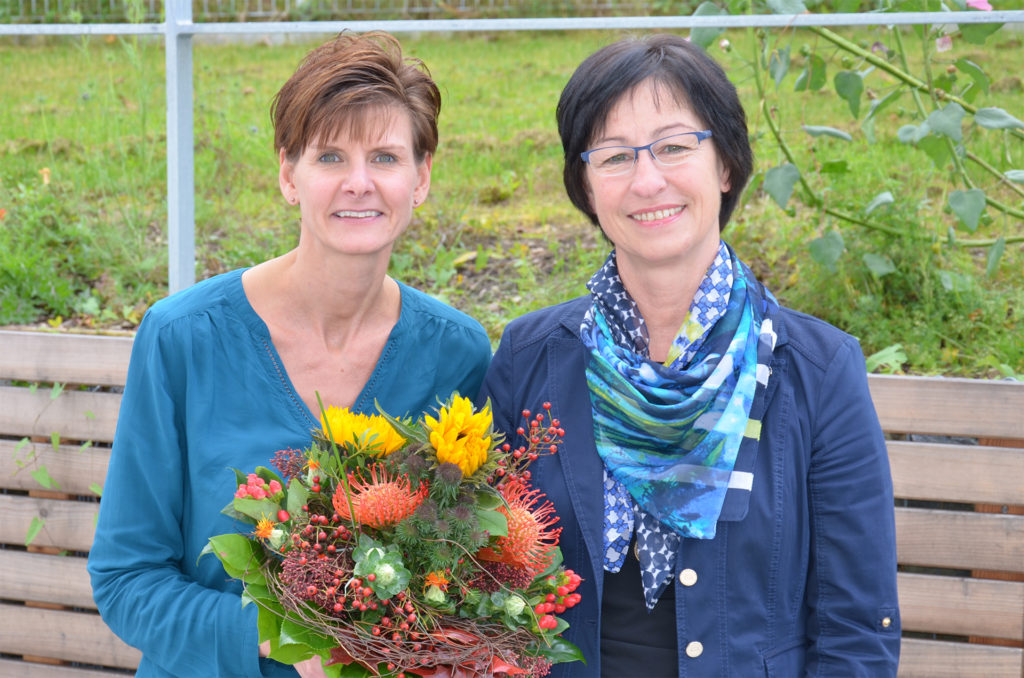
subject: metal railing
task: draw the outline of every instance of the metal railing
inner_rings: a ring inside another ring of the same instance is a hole
[[[211,23],[194,23],[192,0],[166,0],[166,20],[160,23],[56,24],[0,24],[0,35],[162,35],[166,48],[168,255],[168,286],[171,293],[195,283],[193,88],[192,41],[195,35],[237,35],[274,33],[319,34],[337,33],[346,29],[354,31],[383,30],[393,33],[441,31],[574,30],[673,29],[771,27],[844,26],[999,23],[1024,24],[1024,10],[981,12],[946,12],[766,15],[578,17],[573,18],[425,19]],[[20,0],[24,2],[43,2],[47,0]]]

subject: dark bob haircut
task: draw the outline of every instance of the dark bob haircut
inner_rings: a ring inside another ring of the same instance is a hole
[[[601,131],[611,110],[621,98],[646,80],[661,86],[691,108],[696,115],[713,133],[711,140],[729,177],[730,190],[722,194],[719,221],[720,230],[725,227],[753,170],[753,155],[749,142],[746,117],[735,88],[721,67],[700,48],[681,37],[667,34],[658,34],[641,39],[626,39],[604,47],[585,59],[576,70],[563,90],[556,111],[559,132],[564,150],[564,183],[570,199],[595,225],[599,225],[588,195],[585,175],[586,167],[580,156]]]
[[[275,97],[271,109],[275,132],[275,150],[284,150],[287,160],[295,161],[309,145],[326,141],[334,133],[346,129],[355,136],[366,134],[369,126],[382,123],[381,109],[394,108],[408,111],[412,125],[414,152],[418,162],[436,150],[438,139],[437,121],[441,105],[441,96],[425,65],[419,59],[403,57],[400,44],[393,36],[379,31],[357,34],[346,31],[310,52]]]

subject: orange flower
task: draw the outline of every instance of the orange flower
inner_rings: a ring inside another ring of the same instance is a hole
[[[552,502],[546,501],[538,507],[534,506],[539,498],[545,496],[538,490],[531,490],[524,482],[514,481],[503,486],[500,490],[509,507],[498,508],[508,519],[508,535],[498,538],[495,547],[482,549],[477,553],[477,557],[483,560],[505,563],[526,570],[534,577],[543,571],[551,564],[562,528],[550,529],[557,520]]]
[[[447,590],[450,583],[441,571],[435,571],[428,574],[425,578],[424,588],[427,588],[431,586],[436,586],[443,591]]]
[[[422,481],[415,491],[411,489],[408,477],[402,476],[392,478],[382,465],[372,465],[368,479],[362,476],[353,476],[348,484],[351,494],[347,499],[344,486],[339,484],[333,496],[333,506],[343,520],[353,519],[357,522],[375,528],[397,524],[412,514],[420,505],[427,495],[428,489]],[[349,499],[351,503],[351,514],[349,508]]]
[[[6,209],[2,208],[0,208],[0,220],[2,220],[6,218],[7,213]]]
[[[262,539],[270,539],[272,535],[275,526],[274,522],[266,518],[262,518],[257,523],[253,535]]]

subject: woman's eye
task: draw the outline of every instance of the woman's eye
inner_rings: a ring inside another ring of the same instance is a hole
[[[632,163],[633,159],[633,155],[631,153],[623,152],[618,152],[608,157],[602,161],[602,164],[606,166],[619,166],[628,163]]]
[[[331,152],[327,152],[319,155],[318,161],[322,163],[336,163],[341,161],[340,157],[337,153]]]
[[[374,158],[374,163],[387,164],[398,162],[398,158],[394,154],[383,152],[377,154]]]

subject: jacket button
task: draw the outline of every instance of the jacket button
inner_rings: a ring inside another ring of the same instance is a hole
[[[687,568],[680,572],[678,579],[681,585],[688,587],[692,586],[698,581],[698,576],[695,570]]]
[[[697,641],[693,641],[688,643],[685,649],[686,655],[691,658],[696,658],[700,656],[703,651],[703,644]]]
[[[892,625],[892,620],[889,616],[882,618],[881,623],[883,628],[888,628]]]

